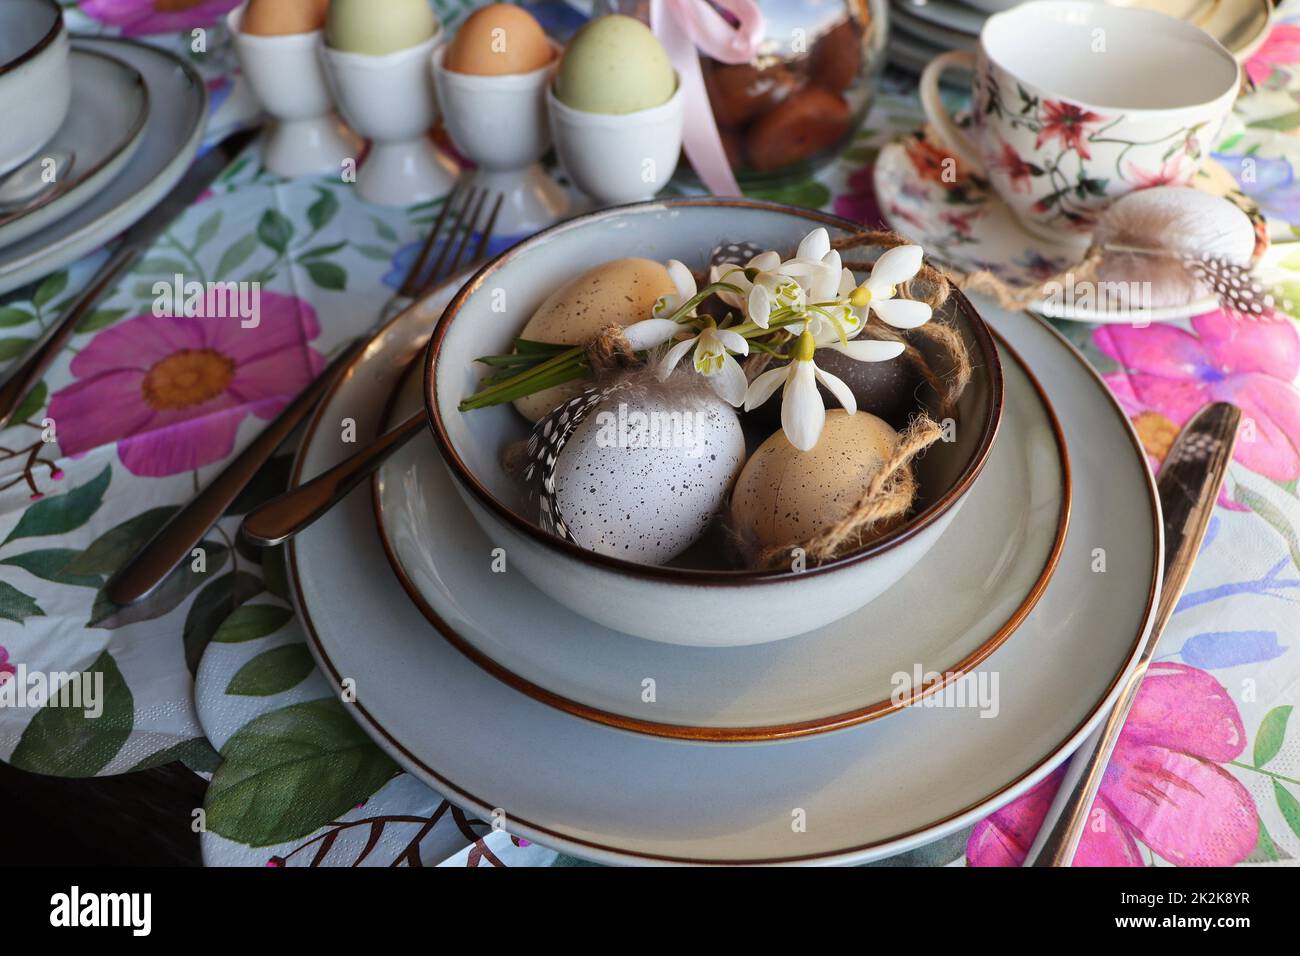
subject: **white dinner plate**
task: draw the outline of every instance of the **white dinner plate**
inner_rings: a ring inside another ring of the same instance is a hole
[[[44,199],[20,212],[0,216],[0,247],[10,245],[71,214],[99,194],[131,161],[143,139],[149,114],[149,91],[141,73],[115,57],[74,45],[69,60],[72,79],[72,96],[69,112],[62,126],[38,155],[72,154],[74,158],[64,184],[56,185]]]
[[[891,12],[897,11],[912,19],[922,20],[946,29],[971,37],[978,37],[988,14],[953,0],[925,0],[919,3],[912,0],[894,0]]]
[[[906,5],[898,4],[890,11],[893,18],[892,25],[898,34],[907,36],[943,50],[960,50],[974,52],[978,46],[978,34],[967,34],[914,15]]]
[[[738,746],[635,735],[573,716],[526,697],[483,671],[431,631],[388,568],[376,530],[368,489],[359,489],[287,546],[295,603],[322,673],[338,688],[347,679],[354,718],[401,765],[454,802],[487,820],[496,811],[512,834],[600,862],[698,863],[859,862],[903,852],[970,824],[1033,786],[1065,758],[1103,716],[1149,628],[1160,579],[1162,544],[1155,487],[1136,434],[1097,374],[1057,332],[1029,316],[980,305],[1046,386],[1075,457],[1071,523],[1057,573],[1015,640],[1006,643],[977,670],[987,688],[997,681],[997,716],[981,716],[980,708],[922,706],[831,734]],[[353,418],[360,436],[373,434],[399,376],[429,332],[450,288],[384,329],[330,392],[308,429],[295,466],[295,477],[317,474],[356,448],[338,440],[338,422]],[[925,627],[929,606],[947,599],[942,590],[913,611],[908,627]],[[506,572],[502,588],[520,584]]]
[[[389,459],[374,478],[374,504],[386,554],[412,600],[439,633],[476,663],[527,695],[577,715],[623,729],[652,735],[716,741],[770,740],[837,730],[903,709],[918,692],[934,692],[976,666],[1014,633],[1045,589],[1058,560],[1068,524],[1069,464],[1054,413],[1031,375],[1003,349],[1006,390],[1003,421],[991,455],[965,506],[927,557],[901,581],[861,610],[816,631],[783,641],[735,648],[685,647],[640,639],[593,623],[552,600],[520,576],[505,585],[482,557],[494,547],[466,510],[429,434],[420,435]],[[408,416],[422,406],[422,376],[407,373],[384,427]],[[929,607],[925,628],[899,627],[923,604]],[[921,674],[944,675],[927,683],[916,680],[911,668],[919,661]],[[653,675],[655,694],[646,695],[646,675]],[[945,601],[928,601],[941,590]]]
[[[207,94],[203,81],[194,69],[173,54],[138,41],[110,38],[77,37],[75,46],[108,54],[138,71],[144,78],[149,97],[149,115],[143,138],[132,160],[96,196],[55,223],[0,250],[0,294],[15,289],[63,267],[90,252],[139,220],[172,188],[188,168],[201,143],[207,111]]]

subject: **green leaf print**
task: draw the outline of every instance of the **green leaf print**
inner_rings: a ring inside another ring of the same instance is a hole
[[[206,552],[204,570],[194,570],[192,561],[188,559],[178,566],[155,591],[139,603],[123,608],[110,601],[103,590],[97,592],[87,628],[114,629],[142,621],[156,619],[169,613],[182,603],[189,594],[219,574],[229,559],[229,549],[223,544],[206,539],[200,545]]]
[[[313,260],[308,262],[302,263],[313,282],[322,288],[332,291],[342,291],[346,289],[347,281],[347,273],[343,268],[333,263],[317,260]]]
[[[256,718],[231,737],[221,751],[224,762],[213,776],[205,802],[209,830],[249,846],[266,846],[305,836],[367,799],[398,771],[396,766],[361,730],[338,699],[331,697],[284,707]]]
[[[294,613],[288,609],[266,604],[240,606],[219,626],[211,641],[222,643],[241,643],[267,636],[276,632],[292,619]]]
[[[44,616],[44,612],[33,598],[4,581],[0,581],[0,620],[8,620],[20,624],[30,617]]]
[[[39,382],[28,394],[19,405],[11,420],[14,424],[26,421],[45,407],[48,396],[48,390],[45,382]]]
[[[1255,767],[1262,768],[1279,753],[1285,739],[1287,724],[1292,711],[1292,706],[1287,705],[1274,708],[1265,715],[1257,733],[1253,750],[1253,762]]]
[[[148,541],[177,510],[179,506],[163,506],[142,513],[116,526],[103,534],[78,555],[72,558],[63,569],[64,574],[81,575],[109,575],[114,573]]]
[[[305,645],[301,643],[294,643],[271,649],[253,658],[234,675],[224,692],[229,695],[242,696],[269,696],[286,691],[298,685],[315,669],[315,663]]]
[[[111,479],[111,466],[107,466],[94,479],[62,495],[43,498],[27,508],[18,524],[9,534],[4,543],[28,537],[63,534],[76,529],[85,524],[100,506]]]
[[[257,229],[257,236],[262,243],[274,251],[282,254],[287,250],[294,233],[293,224],[279,211],[269,208],[260,219]]]
[[[183,629],[183,642],[187,664],[191,673],[195,673],[204,650],[220,626],[239,606],[262,592],[264,588],[263,583],[255,576],[244,571],[238,571],[223,576],[208,584],[199,594],[190,608]]]
[[[256,234],[250,233],[238,240],[228,247],[219,260],[216,273],[219,278],[227,278],[250,258],[260,245]]]
[[[31,312],[16,307],[0,307],[0,328],[7,328],[20,326],[35,320],[35,315]]]
[[[43,549],[29,552],[4,559],[0,564],[17,566],[37,577],[54,583],[75,586],[99,588],[104,580],[98,575],[80,575],[67,573],[66,568],[70,561],[78,556],[79,552],[72,549]]]
[[[339,201],[333,193],[323,189],[317,189],[318,198],[309,208],[307,213],[310,224],[315,231],[320,231],[333,219],[338,212],[340,207]]]
[[[103,652],[85,673],[102,676],[102,693],[97,702],[103,709],[97,716],[88,716],[85,707],[57,706],[46,705],[35,716],[25,730],[9,762],[19,769],[61,777],[88,777],[96,775],[115,757],[131,734],[134,721],[134,703],[133,696],[114,659],[108,652]]]
[[[40,309],[52,301],[66,289],[68,282],[68,273],[66,270],[55,273],[44,280],[37,288],[32,300],[37,309]]]

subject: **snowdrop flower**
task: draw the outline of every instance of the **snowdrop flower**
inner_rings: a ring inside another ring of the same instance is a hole
[[[923,254],[921,247],[914,245],[895,247],[883,253],[875,263],[871,274],[863,284],[850,292],[846,298],[864,326],[872,311],[885,323],[900,329],[913,329],[930,321],[932,310],[928,304],[912,300],[895,298],[896,287],[914,277],[921,269]]]
[[[721,290],[718,295],[726,304],[742,310],[747,318],[760,328],[768,329],[773,313],[788,309],[801,310],[807,300],[806,293],[797,280],[781,272],[782,263],[779,254],[772,250],[756,256],[745,266],[715,266],[711,272],[711,281],[729,283],[740,291]]]
[[[671,280],[676,288],[676,292],[661,296],[656,302],[652,311],[653,317],[662,318],[673,315],[688,301],[697,295],[698,289],[693,273],[680,261],[673,259],[666,262],[666,269]],[[691,309],[688,315],[693,317],[696,309]]]
[[[784,366],[764,372],[749,385],[743,405],[746,411],[760,406],[772,396],[778,387],[782,388],[781,426],[790,443],[802,451],[811,450],[817,443],[825,423],[825,408],[817,384],[824,385],[850,415],[857,412],[856,401],[851,390],[841,379],[817,367],[813,359],[818,346],[811,331],[803,330],[790,351],[790,361]],[[860,340],[828,346],[858,361],[884,361],[895,357],[903,351],[902,343],[867,340]]]
[[[668,351],[655,372],[661,382],[669,376],[689,350],[694,347],[693,364],[696,372],[704,376],[715,393],[724,400],[737,407],[743,404],[748,386],[746,377],[741,367],[732,354],[748,355],[749,345],[746,339],[734,331],[719,329],[711,324],[696,335],[675,344]]]

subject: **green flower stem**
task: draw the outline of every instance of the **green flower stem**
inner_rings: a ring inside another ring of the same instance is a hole
[[[585,347],[576,346],[500,383],[479,391],[460,403],[459,410],[463,412],[478,408],[486,407],[515,399],[551,386],[537,383],[546,379],[550,373],[562,370],[569,371],[585,364]]]
[[[1296,785],[1300,785],[1300,780],[1292,778],[1270,771],[1237,761],[1227,761],[1227,764],[1232,766],[1257,773],[1271,778],[1275,780],[1285,782]]]

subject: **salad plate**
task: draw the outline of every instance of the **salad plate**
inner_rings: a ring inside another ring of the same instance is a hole
[[[144,216],[179,180],[195,156],[202,141],[208,101],[205,85],[195,70],[173,54],[141,42],[114,38],[78,37],[76,47],[111,56],[143,75],[149,99],[149,112],[142,139],[130,162],[85,204],[25,238],[0,248],[0,294],[15,289],[65,266],[97,248]]]
[[[530,698],[482,670],[431,630],[387,567],[368,494],[356,492],[287,546],[294,601],[322,672],[336,688],[347,681],[350,712],[371,737],[408,771],[473,814],[493,814],[514,834],[594,861],[670,864],[853,863],[893,855],[959,830],[1029,789],[1063,760],[1101,720],[1149,629],[1163,556],[1158,501],[1140,442],[1098,375],[1061,335],[1031,316],[981,304],[982,311],[1047,388],[1068,447],[1088,450],[1076,458],[1070,525],[1058,570],[1019,634],[992,654],[970,679],[990,690],[988,707],[956,706],[946,692],[890,717],[828,734],[737,747],[632,734],[575,716]],[[361,437],[376,432],[400,375],[423,345],[450,289],[386,326],[335,384],[308,428],[294,470],[295,482],[335,464],[353,449],[338,442],[337,421],[352,418]],[[1107,556],[1104,571],[1097,571],[1098,548]],[[912,626],[924,626],[925,612],[919,608]]]
[[[70,55],[72,101],[66,120],[42,151],[52,155],[65,154],[75,157],[65,179],[32,204],[7,214],[0,213],[0,247],[16,242],[63,218],[98,195],[131,161],[142,141],[149,112],[149,92],[141,72],[111,56],[74,45]]]
[[[1004,351],[1007,386],[1006,412],[990,459],[966,506],[939,540],[933,554],[879,598],[843,620],[787,641],[733,648],[684,647],[643,640],[597,624],[558,604],[516,573],[497,573],[486,559],[495,547],[461,504],[430,434],[420,435],[389,459],[372,479],[376,521],[386,555],[408,595],[441,636],[477,665],[526,695],[571,714],[630,731],[658,736],[717,741],[771,740],[836,730],[901,710],[922,693],[933,693],[975,667],[1015,632],[1047,586],[1065,538],[1070,494],[1069,462],[1054,412],[1031,373]],[[385,428],[417,411],[422,401],[420,377],[407,373],[389,406]],[[909,628],[903,623],[937,590],[946,593],[923,628]],[[935,681],[916,680],[915,666]],[[644,685],[651,674],[653,695]]]

